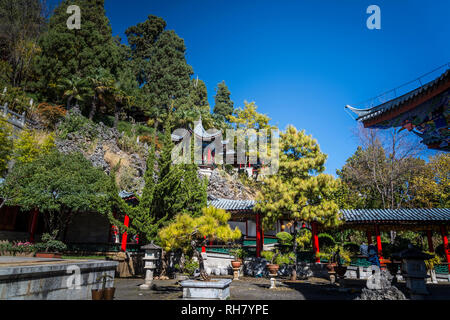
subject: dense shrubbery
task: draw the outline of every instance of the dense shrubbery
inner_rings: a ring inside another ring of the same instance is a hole
[[[335,240],[330,234],[326,233],[320,233],[318,236],[319,244],[319,248],[328,248],[333,247],[336,245],[336,241]]]
[[[58,135],[61,139],[66,139],[70,133],[74,133],[79,134],[85,137],[94,138],[99,134],[98,129],[96,125],[90,120],[79,113],[71,110],[64,119],[57,127]]]

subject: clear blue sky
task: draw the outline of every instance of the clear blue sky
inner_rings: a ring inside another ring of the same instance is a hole
[[[449,21],[450,1],[376,0],[315,1],[219,0],[106,0],[106,11],[115,35],[119,35],[126,41],[125,31],[127,27],[144,21],[150,13],[159,16],[167,21],[168,29],[173,29],[185,42],[187,49],[187,61],[193,67],[195,74],[207,84],[210,104],[214,105],[215,86],[224,79],[231,92],[236,107],[242,107],[244,100],[255,101],[260,112],[268,114],[282,130],[290,123],[312,135],[318,140],[323,151],[328,154],[327,172],[334,174],[356,150],[357,142],[351,133],[357,123],[343,110],[346,104],[353,105],[413,79],[422,74],[450,61]],[[366,7],[376,3],[381,9],[381,30],[369,30],[366,26]]]

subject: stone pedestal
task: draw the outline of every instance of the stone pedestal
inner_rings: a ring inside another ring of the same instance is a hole
[[[188,300],[192,299],[197,300],[227,300],[230,296],[230,291],[229,287],[232,281],[231,279],[213,279],[209,281],[187,280],[179,282],[183,289],[183,299]]]

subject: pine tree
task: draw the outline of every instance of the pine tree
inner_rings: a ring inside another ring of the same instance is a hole
[[[191,66],[186,63],[185,54],[186,49],[183,40],[173,30],[165,30],[166,24],[164,20],[158,17],[150,15],[146,21],[135,26],[128,28],[126,32],[132,51],[132,56],[136,70],[136,74],[143,88],[143,93],[149,106],[146,113],[156,119],[160,118],[164,121],[168,115],[176,105],[174,101],[178,99],[182,99],[188,96],[191,82],[190,78],[193,73]],[[155,122],[157,127],[159,121]]]
[[[108,19],[105,14],[104,0],[64,0],[58,5],[49,21],[48,30],[41,38],[39,42],[42,52],[36,59],[36,71],[40,79],[34,85],[43,100],[59,101],[58,93],[54,89],[59,79],[70,79],[73,75],[83,79],[92,76],[100,67],[105,69],[115,76],[120,69],[123,54],[117,40],[112,37],[112,30]],[[81,29],[67,29],[67,20],[69,16],[66,11],[69,5],[78,5],[82,11]]]
[[[216,93],[215,98],[215,104],[213,112],[218,115],[222,116],[225,120],[229,119],[227,117],[232,115],[232,114],[234,110],[234,105],[233,101],[231,101],[230,97],[231,93],[225,83],[225,81],[223,81],[217,85]]]

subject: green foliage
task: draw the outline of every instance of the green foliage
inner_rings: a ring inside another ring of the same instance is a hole
[[[38,140],[38,134],[36,131],[28,130],[22,130],[19,135],[18,139],[14,142],[14,148],[13,152],[15,160],[21,163],[28,163],[33,161],[40,157],[45,155],[51,152],[55,149],[55,146],[53,134],[48,135],[44,138],[42,142]]]
[[[106,69],[111,75],[116,75],[121,68],[123,56],[122,48],[112,36],[112,30],[105,12],[103,0],[64,0],[55,8],[54,13],[50,18],[47,32],[40,38],[39,42],[42,52],[36,59],[36,70],[40,79],[34,84],[43,100],[56,102],[61,101],[56,85],[60,79],[70,79],[75,76],[84,79],[94,74],[101,68]],[[70,4],[79,6],[82,13],[82,28],[78,30],[68,30],[66,23],[68,18],[67,9]]]
[[[52,234],[48,233],[44,233],[41,238],[41,242],[35,244],[35,247],[37,251],[50,252],[61,252],[66,251],[67,247],[62,241],[56,240],[56,238],[58,234],[58,230],[53,230]]]
[[[223,81],[217,85],[215,99],[215,105],[213,110],[214,114],[218,115],[224,118],[223,119],[223,120],[227,120],[229,115],[230,116],[231,116],[234,110],[234,104],[232,100],[231,102],[230,96],[231,94],[228,88],[225,83],[225,81]]]
[[[292,245],[293,237],[292,235],[286,232],[280,232],[276,234],[276,236],[278,239],[280,244],[285,245]]]
[[[330,235],[326,233],[320,233],[318,236],[319,244],[319,248],[330,248],[335,246],[336,244],[336,242],[334,238]]]
[[[247,255],[247,251],[242,248],[241,247],[239,248],[235,248],[230,250],[230,254],[236,258],[234,259],[240,259],[244,260]]]
[[[149,15],[146,21],[129,28],[125,32],[131,47],[131,54],[137,78],[143,90],[142,95],[142,105],[150,106],[145,111],[147,115],[151,116],[160,123],[165,120],[173,108],[174,100],[183,99],[188,97],[191,83],[192,68],[186,63],[185,54],[186,50],[183,39],[179,38],[173,30],[164,30],[166,26],[166,22],[161,18],[151,15]]]
[[[321,152],[318,144],[311,136],[307,136],[303,131],[297,131],[293,126],[289,126],[285,132],[281,134],[280,147],[279,169],[277,174],[265,178],[261,190],[258,194],[255,209],[263,212],[263,223],[266,229],[272,227],[278,220],[287,215],[294,220],[311,222],[316,221],[325,226],[335,226],[340,224],[338,207],[333,197],[333,193],[337,190],[338,184],[332,176],[323,174],[326,155]]]
[[[184,253],[195,251],[198,244],[204,241],[204,237],[218,241],[232,241],[241,238],[241,231],[237,227],[233,231],[228,224],[231,214],[224,210],[211,207],[207,207],[202,210],[202,215],[198,217],[193,217],[187,214],[183,214],[177,215],[175,221],[170,224],[159,232],[162,244],[165,250],[170,251],[182,249]]]
[[[432,258],[424,261],[426,266],[427,270],[433,270],[435,266],[440,264],[441,262],[441,260],[438,255],[432,252],[426,251],[424,252],[432,256]]]
[[[290,264],[294,261],[295,257],[295,254],[291,252],[291,253],[287,254],[283,254],[278,250],[274,251],[263,251],[261,252],[261,256],[272,264],[282,265],[285,264]]]
[[[356,254],[359,253],[360,249],[360,247],[357,243],[351,242],[344,242],[343,244],[343,248],[348,251],[352,253],[352,254]]]
[[[13,149],[13,141],[11,136],[12,134],[12,126],[4,119],[0,117],[0,177],[6,172],[8,164],[10,160]]]
[[[96,125],[91,121],[82,115],[78,112],[70,110],[67,114],[63,121],[58,125],[57,130],[58,136],[62,139],[66,139],[70,133],[78,134],[82,136],[91,138],[91,139],[95,138],[98,134],[98,129]]]
[[[0,94],[0,105],[8,104],[8,109],[20,114],[29,110],[31,106],[30,101],[30,97],[26,94],[22,88],[16,87],[7,87],[5,93]],[[3,92],[3,88],[1,88],[2,92]]]
[[[34,59],[41,51],[37,44],[37,40],[40,35],[45,29],[45,1],[37,0],[0,0],[0,7],[1,34],[0,41],[0,68],[1,76],[9,84],[15,87],[21,86],[26,87],[31,79],[35,76],[32,69]]]
[[[13,200],[8,201],[8,205],[18,205],[24,210],[38,209],[43,213],[44,221],[48,231],[59,230],[64,230],[74,214],[81,212],[96,212],[107,215],[111,208],[110,203],[111,199],[108,197],[109,177],[101,170],[95,167],[79,153],[64,155],[55,150],[27,163],[19,163],[15,165],[6,179],[6,183],[9,187],[8,192],[16,195]]]
[[[184,273],[189,276],[192,276],[197,269],[199,269],[199,262],[195,260],[192,258],[188,259],[187,259],[184,265]]]

